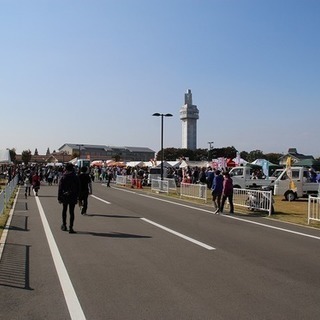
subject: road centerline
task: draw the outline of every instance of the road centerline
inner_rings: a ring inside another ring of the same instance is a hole
[[[98,197],[94,195],[92,195],[90,196],[98,200],[107,204],[112,204],[110,202]]]
[[[217,249],[204,243],[194,239],[190,237],[175,231],[157,223],[151,220],[144,218],[139,218],[142,220],[157,227],[166,231],[177,236],[195,244],[204,248],[208,250],[215,250]]]

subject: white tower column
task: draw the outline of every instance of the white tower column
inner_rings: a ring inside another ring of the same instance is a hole
[[[193,150],[197,149],[197,121],[199,118],[199,111],[196,105],[192,105],[192,94],[190,88],[185,95],[185,103],[180,110],[180,118],[182,122],[182,148]]]

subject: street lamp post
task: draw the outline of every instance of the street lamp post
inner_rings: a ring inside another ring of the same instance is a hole
[[[82,144],[77,144],[75,145],[79,147],[79,160],[81,157],[81,147],[85,145]]]
[[[172,117],[173,115],[169,113],[165,114],[159,113],[155,113],[151,116],[154,116],[161,117],[161,159],[161,180],[163,180],[163,171],[164,173],[163,166],[164,156],[163,139],[163,117]]]
[[[210,142],[208,142],[209,147],[208,152],[208,163],[210,160],[210,153],[212,149],[212,145],[215,143],[212,141]]]

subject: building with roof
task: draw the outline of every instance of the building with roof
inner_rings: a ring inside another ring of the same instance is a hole
[[[315,158],[311,155],[306,155],[298,153],[296,148],[289,148],[288,151],[288,153],[282,156],[279,161],[279,164],[285,166],[289,157],[291,157],[292,161],[293,164],[303,160],[309,159],[313,159]]]
[[[70,155],[75,155],[81,158],[91,159],[91,161],[98,160],[109,160],[117,158],[119,162],[120,161],[148,161],[155,157],[155,152],[149,148],[145,147],[116,146],[96,145],[85,144],[81,144],[65,143],[59,148],[59,152],[64,152]]]

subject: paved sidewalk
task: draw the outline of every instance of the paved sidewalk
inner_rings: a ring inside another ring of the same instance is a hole
[[[0,319],[70,319],[67,310],[57,275],[53,264],[51,255],[41,221],[33,192],[26,200],[23,189],[19,188],[6,226],[1,238],[0,277],[0,296],[3,297],[0,301]]]

